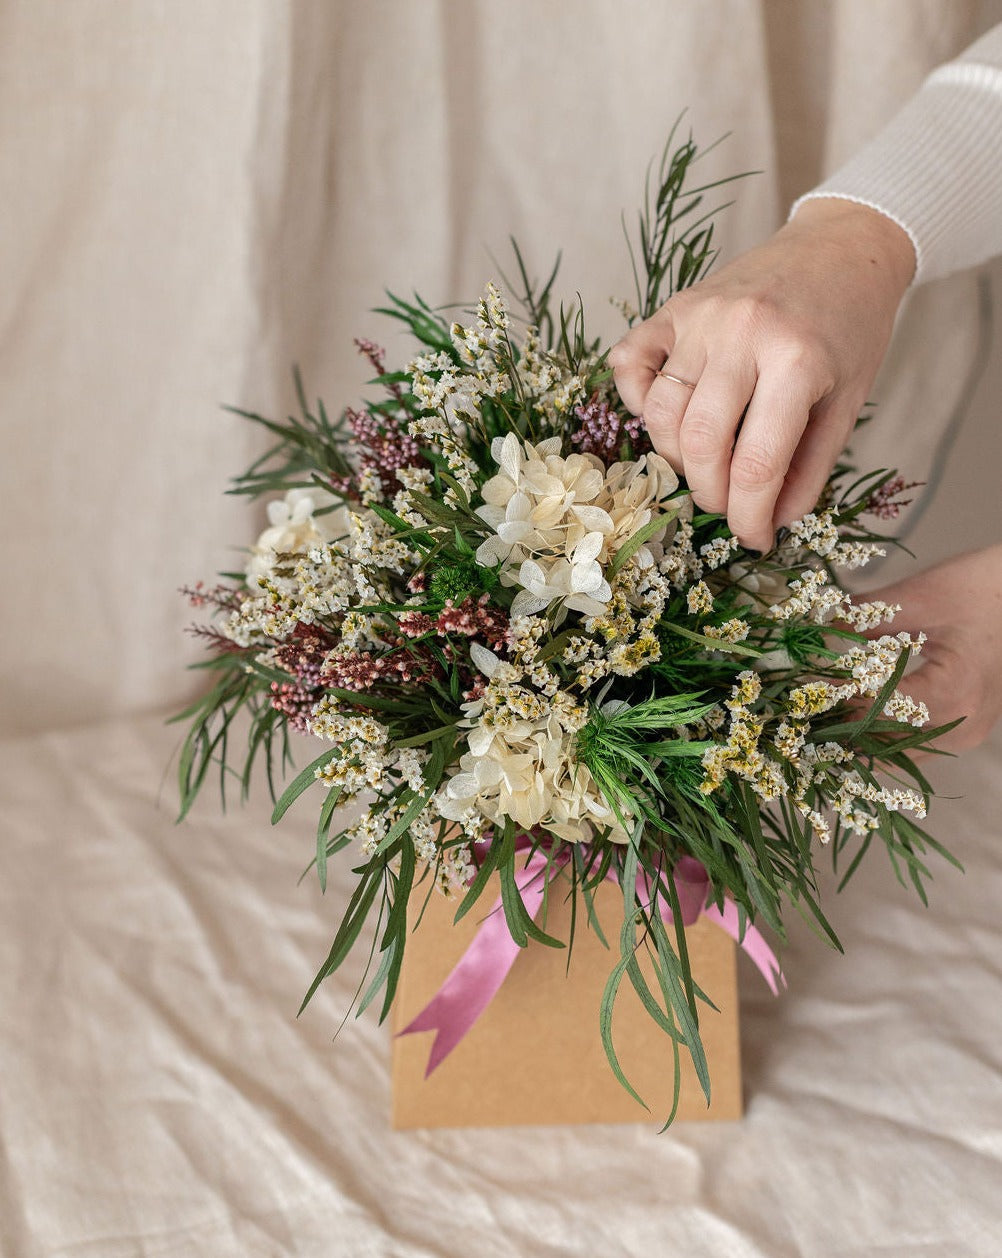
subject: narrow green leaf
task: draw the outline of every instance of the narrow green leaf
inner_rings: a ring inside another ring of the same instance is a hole
[[[719,639],[711,638],[676,623],[665,625],[668,632],[699,644],[711,650],[754,658],[758,658],[762,652],[754,648],[749,647],[741,643],[732,643]]]
[[[293,781],[281,796],[273,811],[271,821],[273,825],[278,823],[292,805],[316,780],[316,772],[324,767],[340,753],[340,748],[335,746],[325,751],[307,766]]]

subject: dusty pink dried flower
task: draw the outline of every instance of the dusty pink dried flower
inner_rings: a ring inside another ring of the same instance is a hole
[[[624,435],[630,438],[635,454],[640,452],[640,443],[646,434],[641,417],[635,416],[622,416],[605,401],[593,396],[586,404],[575,408],[575,414],[581,423],[580,429],[571,436],[571,443],[580,447],[582,452],[596,455],[607,463],[617,459]]]
[[[308,723],[318,696],[315,690],[298,683],[293,684],[287,683],[272,682],[270,687],[271,695],[270,703],[272,707],[286,716],[291,727],[301,733],[308,733]]]
[[[901,510],[912,502],[913,498],[902,499],[898,495],[921,486],[923,482],[906,482],[903,476],[898,475],[884,482],[870,497],[863,508],[864,512],[885,520],[896,519],[900,514]]]
[[[403,488],[396,474],[402,468],[421,465],[424,461],[418,444],[395,417],[382,415],[377,417],[367,410],[356,411],[348,407],[345,415],[360,448],[359,462],[362,469],[371,469],[377,473],[384,493],[390,497]]]

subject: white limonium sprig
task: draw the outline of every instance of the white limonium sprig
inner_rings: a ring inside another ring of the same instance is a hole
[[[330,509],[337,506],[337,498],[317,488],[292,488],[283,497],[267,503],[268,526],[260,535],[252,548],[246,571],[249,582],[273,576],[281,557],[306,553],[319,544],[331,541],[345,532],[344,512]]]

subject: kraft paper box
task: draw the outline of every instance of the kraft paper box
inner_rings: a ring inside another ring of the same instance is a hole
[[[651,1109],[647,1113],[617,1082],[606,1059],[599,1031],[599,1009],[604,986],[617,961],[623,897],[618,886],[609,881],[595,895],[596,913],[611,947],[607,950],[588,926],[580,903],[569,974],[566,951],[534,943],[521,950],[501,989],[467,1035],[428,1078],[424,1076],[434,1032],[423,1032],[394,1037],[392,1071],[394,1128],[573,1124],[599,1122],[663,1122],[670,1111],[673,1091],[672,1044],[645,1011],[627,979],[621,985],[613,1020],[614,1045],[627,1077]],[[712,1107],[708,1108],[686,1052],[682,1049],[682,1093],[676,1121],[739,1118],[742,1112],[735,943],[722,929],[702,918],[686,932],[694,980],[719,1007],[719,1014],[700,1001],[700,1025],[711,1078]],[[428,1004],[461,956],[497,898],[496,886],[488,886],[476,907],[457,925],[452,924],[458,902],[433,894],[418,927],[409,934],[394,1009],[394,1033],[404,1027]],[[571,909],[561,895],[550,896],[546,930],[566,941]],[[425,896],[415,895],[415,919]]]

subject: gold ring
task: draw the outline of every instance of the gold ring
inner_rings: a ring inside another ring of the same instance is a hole
[[[675,382],[690,390],[694,390],[696,387],[695,383],[690,382],[663,369],[658,373],[664,378]]]

